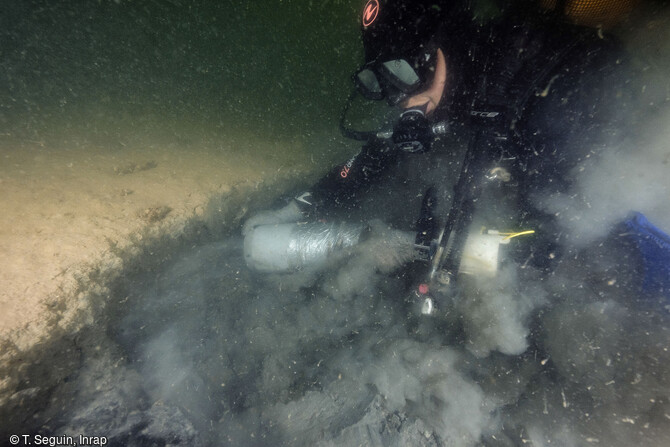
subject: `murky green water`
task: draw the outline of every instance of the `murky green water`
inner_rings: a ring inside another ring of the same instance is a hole
[[[668,314],[662,303],[644,303],[601,272],[585,272],[580,258],[547,278],[511,271],[500,284],[483,281],[482,290],[450,303],[443,320],[417,320],[407,308],[407,279],[402,272],[380,273],[380,262],[364,250],[318,276],[260,276],[244,266],[239,236],[171,254],[157,271],[131,272],[113,290],[110,307],[88,339],[76,339],[78,369],[65,377],[28,426],[43,433],[105,435],[120,445],[355,445],[363,441],[375,445],[540,445],[666,445],[669,437]],[[104,146],[126,133],[171,134],[178,150],[188,151],[190,135],[224,138],[233,131],[270,139],[335,134],[338,114],[350,88],[349,76],[361,61],[358,33],[358,1],[261,1],[257,2],[88,0],[64,2],[11,0],[0,4],[0,137],[60,140],[73,133]],[[606,171],[587,184],[622,206],[639,205],[650,181],[656,186],[667,178],[656,146],[631,158],[607,159]],[[383,211],[381,195],[397,213],[398,204],[381,185],[373,202]],[[612,186],[629,172],[622,161],[635,168],[624,194]],[[643,60],[657,77],[667,61]],[[654,97],[663,98],[664,83],[650,82]]]
[[[81,129],[94,134],[165,124],[167,129],[176,124],[225,134],[227,129],[242,127],[269,137],[304,134],[327,127],[331,130],[349,89],[349,76],[359,62],[361,50],[358,38],[357,2],[260,1],[254,2],[159,0],[141,2],[121,0],[50,2],[50,1],[4,1],[0,8],[0,134],[36,138],[59,128]]]

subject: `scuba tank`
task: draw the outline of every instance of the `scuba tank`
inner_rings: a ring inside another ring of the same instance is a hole
[[[247,265],[256,271],[280,273],[300,270],[307,267],[312,268],[317,268],[321,267],[336,254],[356,245],[360,242],[367,226],[360,224],[334,223],[323,223],[317,222],[304,224],[294,223],[256,226],[245,238],[244,245],[244,254]]]

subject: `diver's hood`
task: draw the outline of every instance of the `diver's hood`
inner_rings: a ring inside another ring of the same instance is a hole
[[[362,28],[362,39],[364,47],[365,65],[370,66],[393,60],[405,60],[412,66],[421,79],[422,85],[431,80],[431,72],[437,47],[432,40],[438,29],[445,11],[443,6],[438,5],[436,1],[414,0],[369,0],[364,7],[361,18]]]

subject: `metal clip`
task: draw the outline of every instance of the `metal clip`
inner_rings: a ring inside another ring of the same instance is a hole
[[[511,173],[505,168],[499,166],[492,168],[486,176],[487,180],[491,181],[495,180],[499,180],[503,182],[509,182],[511,179]]]

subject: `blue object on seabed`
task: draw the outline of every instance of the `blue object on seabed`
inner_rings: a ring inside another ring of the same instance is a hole
[[[623,223],[627,230],[627,235],[631,237],[637,246],[642,259],[644,271],[644,276],[642,284],[642,288],[645,293],[660,294],[670,299],[670,236],[662,231],[651,223],[644,215],[638,212],[632,212]]]

